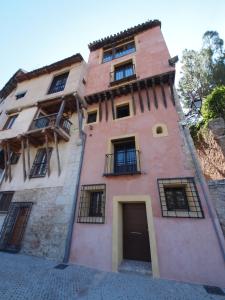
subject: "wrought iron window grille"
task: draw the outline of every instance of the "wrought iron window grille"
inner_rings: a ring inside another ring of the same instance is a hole
[[[104,184],[98,184],[94,185],[81,185],[80,198],[78,214],[77,223],[86,223],[101,224],[105,223],[105,213],[106,191],[106,185]]]
[[[204,213],[201,204],[194,178],[190,177],[186,177],[184,178],[163,178],[157,179],[158,185],[159,194],[161,206],[162,214],[163,217],[167,217],[196,218],[204,218]]]

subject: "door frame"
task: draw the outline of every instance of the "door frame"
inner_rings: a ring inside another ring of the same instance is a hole
[[[153,277],[157,278],[160,277],[157,250],[155,234],[153,218],[151,200],[150,196],[146,195],[124,195],[120,196],[113,196],[113,219],[112,242],[112,271],[116,272],[123,259],[123,210],[122,203],[144,203],[146,208],[147,222],[149,235],[150,249],[152,268]]]

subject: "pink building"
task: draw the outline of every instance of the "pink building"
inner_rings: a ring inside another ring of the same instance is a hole
[[[175,74],[175,69],[160,29],[161,23],[155,20],[134,27],[114,35],[89,44],[90,53],[87,70],[85,99],[87,103],[84,128],[86,139],[74,228],[70,256],[70,262],[109,271],[117,271],[124,260],[145,261],[149,263],[153,276],[163,278],[221,286],[225,286],[224,249],[224,239],[213,207],[210,200],[208,190],[197,164],[193,147],[187,131],[181,121],[179,114],[180,110],[173,85]]]

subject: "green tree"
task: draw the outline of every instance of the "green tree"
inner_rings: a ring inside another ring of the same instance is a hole
[[[181,72],[182,76],[179,82],[178,86],[178,90],[185,108],[191,108],[191,104],[194,99],[199,99],[203,100],[216,86],[225,84],[225,58],[224,43],[216,31],[207,31],[203,36],[203,41],[202,48],[198,51],[184,49],[182,59],[182,68]]]
[[[221,117],[225,118],[225,86],[219,86],[221,87],[216,87],[206,98],[202,106],[201,113],[202,111],[203,120],[205,125],[207,125],[209,121],[209,120]]]

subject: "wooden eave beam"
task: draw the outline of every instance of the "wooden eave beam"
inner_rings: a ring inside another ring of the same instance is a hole
[[[163,78],[160,78],[160,84],[162,96],[164,107],[167,108],[167,104],[165,92],[164,87]]]

